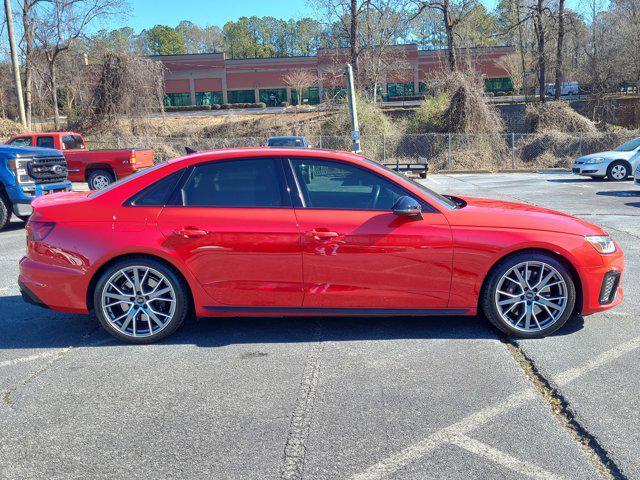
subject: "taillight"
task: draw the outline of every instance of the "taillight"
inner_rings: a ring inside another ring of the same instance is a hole
[[[55,226],[55,222],[48,222],[34,221],[30,220],[27,224],[26,228],[27,240],[30,241],[41,241],[45,239],[51,232]]]

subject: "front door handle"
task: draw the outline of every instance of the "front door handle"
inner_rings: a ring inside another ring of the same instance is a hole
[[[331,231],[325,228],[317,228],[307,232],[307,234],[319,240],[323,240],[335,238],[341,235],[337,232]]]
[[[184,238],[198,238],[206,236],[208,232],[206,230],[198,229],[197,227],[187,226],[175,231],[174,233]]]

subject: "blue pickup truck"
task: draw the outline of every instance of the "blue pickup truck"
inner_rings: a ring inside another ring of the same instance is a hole
[[[25,222],[32,213],[30,203],[36,197],[56,192],[67,191],[71,189],[71,184],[67,178],[67,166],[66,161],[61,151],[52,149],[32,147],[19,147],[4,145],[0,145],[0,231],[8,224],[12,213]]]

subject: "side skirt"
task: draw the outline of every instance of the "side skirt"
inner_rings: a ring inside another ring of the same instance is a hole
[[[287,307],[248,307],[206,306],[202,307],[207,311],[223,314],[237,313],[272,314],[322,315],[351,316],[455,316],[468,314],[469,309],[374,309],[352,308],[309,308]]]

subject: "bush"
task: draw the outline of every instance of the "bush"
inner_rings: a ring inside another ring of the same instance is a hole
[[[447,93],[442,92],[435,96],[425,98],[409,121],[408,126],[408,130],[412,133],[438,132],[442,130],[443,119],[443,115],[446,110],[449,103],[449,97]]]
[[[531,133],[560,132],[570,133],[581,132],[588,133],[597,132],[596,125],[588,118],[581,115],[572,108],[567,102],[554,101],[540,104],[530,105],[526,106],[525,119],[525,127],[527,131]]]
[[[285,107],[289,107],[289,102],[285,101],[283,101],[282,103],[281,101],[281,106],[287,108]]]
[[[494,97],[495,95],[495,93],[493,92],[485,92],[485,94],[483,94],[487,97]]]
[[[266,103],[262,102],[257,102],[259,103],[254,104],[255,108],[266,108]]]
[[[220,104],[213,104],[212,106],[211,104],[211,109],[214,110],[218,110],[222,107],[221,106]]]
[[[192,111],[202,111],[211,110],[211,105],[186,105],[184,106],[167,106],[164,108],[165,112],[171,112]]]
[[[231,106],[231,104],[227,103],[223,103],[220,108],[223,109],[229,109]]]
[[[398,122],[392,122],[378,104],[372,102],[369,96],[358,93],[356,96],[356,101],[360,130],[363,135],[396,135],[400,133]],[[323,134],[332,136],[337,135],[349,135],[351,128],[350,117],[346,100],[342,100],[342,107],[337,114],[324,123],[322,127]]]

